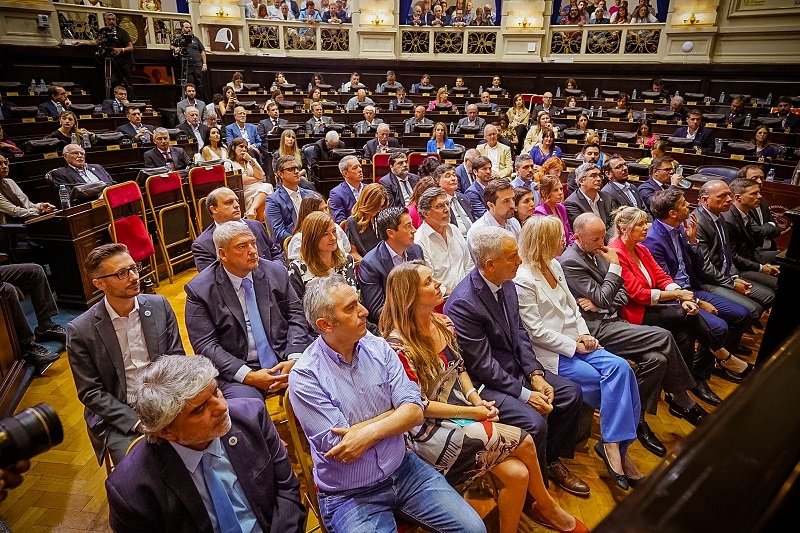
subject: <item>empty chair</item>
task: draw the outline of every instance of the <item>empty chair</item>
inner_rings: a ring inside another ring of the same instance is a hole
[[[149,278],[154,278],[157,286],[159,282],[159,278],[157,266],[155,259],[155,248],[147,226],[147,217],[145,207],[140,188],[136,182],[131,181],[109,186],[103,190],[103,197],[105,201],[110,222],[109,229],[113,242],[125,244],[131,257],[138,263],[149,259],[150,271],[140,276],[142,279]]]
[[[696,173],[705,176],[713,176],[717,179],[721,179],[727,182],[730,182],[737,177],[739,169],[735,167],[720,165],[703,165],[696,168]]]
[[[181,177],[176,171],[166,174],[151,176],[146,180],[145,187],[149,210],[155,223],[160,247],[165,262],[170,283],[173,281],[174,272],[173,267],[183,261],[192,258],[192,252],[189,245],[196,237],[191,217],[191,212],[183,191]],[[171,253],[177,249],[177,254]]]

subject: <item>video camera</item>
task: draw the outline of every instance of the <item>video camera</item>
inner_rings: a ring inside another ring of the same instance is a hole
[[[181,34],[173,41],[172,45],[175,49],[173,53],[175,57],[187,57],[189,54],[188,47],[191,43],[193,39],[193,34]]]
[[[25,409],[16,415],[0,420],[0,468],[4,469],[21,460],[26,460],[46,451],[63,441],[63,427],[57,414],[49,404],[42,403],[33,407]]]
[[[111,28],[105,27],[100,29],[97,36],[98,46],[95,52],[95,56],[97,60],[101,61],[112,55],[112,51],[118,35],[117,28]]]

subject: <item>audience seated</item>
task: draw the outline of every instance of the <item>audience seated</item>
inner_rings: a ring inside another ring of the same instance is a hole
[[[229,158],[229,153],[225,143],[222,126],[216,125],[207,127],[206,133],[204,137],[204,145],[200,153],[204,161],[225,160]]]
[[[284,254],[281,246],[267,234],[264,224],[255,220],[242,218],[238,197],[234,191],[226,187],[220,187],[209,192],[205,200],[205,205],[214,220],[195,240],[192,244],[192,250],[195,266],[199,272],[211,265],[217,258],[217,253],[213,240],[213,235],[216,228],[229,221],[240,221],[250,228],[256,238],[256,246],[259,257],[269,261],[285,262]]]
[[[532,111],[532,115],[538,117],[539,113],[543,111],[547,113],[552,117],[558,115],[560,111],[558,107],[553,104],[553,95],[551,91],[547,91],[542,94],[542,103],[534,106]]]
[[[14,181],[8,178],[9,172],[9,161],[4,155],[0,154],[0,224],[19,222],[40,215],[49,213],[56,210],[55,206],[47,202],[33,203]]]
[[[177,128],[181,131],[186,134],[189,139],[194,139],[197,143],[197,148],[198,152],[202,152],[205,143],[208,127],[201,122],[200,117],[200,109],[193,106],[188,106],[185,110],[185,119]]]
[[[498,142],[499,136],[497,126],[490,124],[483,127],[483,132],[485,143],[479,144],[476,149],[480,155],[489,159],[492,164],[492,174],[502,178],[510,178],[513,168],[511,149],[505,144]]]
[[[454,141],[448,137],[447,130],[447,125],[443,122],[436,122],[433,131],[431,139],[428,140],[426,144],[426,153],[439,153],[440,150],[445,149],[454,149],[455,145]]]
[[[140,108],[136,106],[130,105],[126,108],[126,117],[129,122],[116,128],[116,131],[122,133],[133,142],[142,143],[150,143],[152,140],[153,127],[142,123],[142,113]]]
[[[71,102],[68,97],[67,92],[64,88],[58,85],[50,85],[47,92],[49,100],[38,105],[38,107],[41,114],[48,117],[58,117],[71,106]]]
[[[297,220],[287,246],[287,261],[292,261],[299,258],[302,241],[302,225],[306,217],[316,211],[328,213],[328,204],[326,199],[316,192],[309,191],[302,199]],[[352,254],[353,248],[344,230],[338,223],[336,226],[337,240],[340,249],[344,252],[348,252]]]
[[[293,473],[287,454],[262,400],[242,399],[226,400],[220,395],[217,382],[218,370],[203,356],[165,355],[145,369],[134,379],[135,405],[146,440],[135,447],[129,456],[117,466],[106,482],[109,504],[109,523],[115,531],[125,532],[166,530],[185,533],[196,531],[276,530],[297,533],[303,532],[307,512],[301,500],[299,484]]]
[[[584,163],[575,169],[576,182],[579,188],[567,198],[564,203],[570,223],[574,227],[574,221],[581,213],[593,213],[602,219],[607,228],[611,228],[611,214],[614,208],[613,199],[606,193],[601,191],[602,179],[601,169],[591,163]]]
[[[632,185],[629,182],[628,164],[622,156],[615,154],[605,160],[603,165],[603,169],[607,183],[602,187],[601,192],[606,192],[611,199],[612,205],[611,212],[622,206],[630,206],[645,210],[646,206],[638,190]]]
[[[372,105],[366,105],[363,109],[364,120],[357,122],[353,127],[357,135],[365,135],[370,133],[372,127],[376,127],[384,122],[381,118],[376,118],[376,108]]]
[[[483,91],[480,95],[480,102],[489,108],[483,108],[484,111],[488,111],[494,113],[499,111],[499,106],[491,100],[491,94],[487,91]]]
[[[247,150],[253,150],[257,151],[261,144],[261,139],[258,134],[258,130],[256,125],[246,122],[247,112],[243,106],[237,106],[234,110],[234,119],[236,120],[225,128],[226,134],[226,142],[228,146],[232,146],[233,140],[237,138],[241,138],[247,141]]]
[[[405,207],[410,201],[413,189],[419,179],[418,175],[410,173],[408,167],[408,159],[405,153],[399,152],[395,152],[389,156],[390,172],[381,178],[379,182],[385,189],[388,195],[388,207]]]
[[[350,76],[350,80],[344,84],[342,88],[342,92],[348,93],[349,92],[354,92],[361,88],[366,88],[360,81],[360,74],[357,72],[353,72]]]
[[[5,135],[3,128],[2,123],[0,123],[0,154],[4,155],[8,157],[18,157],[24,155],[23,150],[13,141],[7,137]]]
[[[771,115],[782,118],[780,127],[795,133],[800,129],[800,114],[796,114],[791,111],[792,107],[792,99],[787,96],[781,96],[777,105],[777,112]]]
[[[128,447],[141,433],[141,423],[132,406],[135,399],[135,375],[163,355],[184,354],[183,347],[175,315],[168,301],[161,295],[140,294],[139,267],[133,260],[124,244],[105,244],[94,249],[87,256],[83,266],[91,277],[95,287],[103,293],[103,299],[68,324],[66,348],[79,399],[85,406],[84,416],[90,440],[99,464],[103,462],[104,453],[108,452],[114,465],[118,465],[125,457]]]
[[[86,164],[86,152],[82,147],[76,144],[69,144],[63,148],[63,155],[68,165],[53,170],[50,174],[53,185],[57,187],[62,184],[69,186],[104,182],[109,185],[112,184],[113,180],[106,170],[100,165]]]
[[[374,248],[380,240],[377,233],[376,215],[388,205],[388,195],[383,185],[379,183],[372,183],[365,186],[352,209],[352,215],[346,219],[345,227],[348,238],[354,249],[350,251],[356,262],[360,262],[364,255]]]
[[[249,218],[257,218],[261,221],[265,220],[265,210],[266,198],[274,192],[273,186],[265,181],[265,173],[258,161],[248,152],[248,141],[240,137],[235,137],[230,145],[230,159],[233,169],[242,173],[242,181],[245,204],[245,216]]]
[[[561,222],[566,246],[570,245],[574,240],[573,235],[565,206],[563,204],[564,199],[563,186],[558,176],[545,175],[540,178],[538,186],[539,192],[541,196],[541,202],[535,207],[534,216],[556,216]]]
[[[476,234],[469,249],[477,264],[453,290],[444,307],[445,313],[453,321],[467,372],[482,389],[482,397],[501,406],[500,422],[522,428],[533,438],[541,465],[546,465],[548,478],[572,494],[588,496],[590,487],[567,469],[560,459],[573,457],[577,435],[582,395],[580,387],[566,379],[549,372],[537,361],[521,321],[516,293],[512,282],[520,262],[514,236],[502,228],[485,227]]]
[[[187,108],[194,107],[199,110],[205,109],[205,102],[196,97],[197,95],[196,85],[192,83],[187,83],[184,90],[185,98],[176,104],[178,120],[179,124],[184,122],[186,119],[185,115]]]
[[[771,161],[781,155],[782,149],[770,143],[770,128],[764,125],[756,127],[753,137],[750,142],[755,148],[753,155],[758,158],[762,158]]]
[[[457,227],[464,238],[466,238],[468,232],[475,220],[472,216],[470,201],[464,194],[458,191],[458,181],[452,166],[448,164],[438,165],[432,176],[440,188],[444,190],[447,196],[450,214],[450,224]]]
[[[709,151],[714,149],[714,134],[712,130],[704,128],[701,124],[702,118],[702,112],[695,109],[688,112],[686,120],[687,126],[678,127],[673,134],[673,137],[691,139],[694,146],[703,150]]]
[[[458,188],[459,192],[466,194],[466,192],[474,181],[474,177],[472,164],[475,159],[480,156],[476,149],[472,148],[467,150],[464,154],[462,162],[456,167],[455,172],[458,179]]]
[[[363,190],[363,171],[359,160],[356,156],[349,155],[341,159],[338,166],[339,170],[345,180],[331,190],[329,196],[329,208],[334,221],[338,224],[347,219],[350,215],[359,195]]]
[[[754,220],[758,227],[758,231],[762,234],[764,239],[761,244],[757,247],[755,254],[759,262],[771,263],[775,258],[777,247],[774,239],[782,233],[771,214],[768,202],[762,197],[758,207],[750,210],[750,216]],[[740,169],[737,178],[754,179],[758,184],[763,186],[764,178],[764,171],[762,167],[758,165],[746,165]]]
[[[176,170],[185,170],[191,163],[191,159],[182,148],[175,146],[170,146],[170,135],[166,128],[160,127],[155,129],[153,134],[155,146],[143,155],[145,167],[150,168],[155,168],[166,167],[169,171]]]
[[[500,227],[510,232],[517,241],[521,233],[521,227],[514,215],[514,194],[513,187],[507,179],[492,179],[483,190],[483,196],[487,209],[484,215],[474,221],[467,234],[467,242],[471,243],[479,229],[487,226]]]
[[[123,86],[115,86],[113,90],[115,98],[103,100],[101,107],[102,113],[109,114],[123,114],[129,103],[127,96],[127,89]]]
[[[612,479],[618,487],[625,490],[641,481],[644,477],[626,452],[628,447],[636,438],[636,428],[640,418],[640,398],[633,371],[627,361],[604,349],[598,339],[592,336],[568,287],[563,270],[556,259],[564,250],[564,234],[560,221],[550,217],[540,217],[529,221],[522,233],[519,252],[523,264],[517,271],[514,283],[519,301],[519,315],[533,349],[536,360],[548,371],[578,384],[581,388],[584,400],[595,409],[600,409],[601,440],[595,444],[594,449],[604,462]]]
[[[419,105],[414,108],[414,117],[407,119],[404,123],[404,130],[407,134],[414,131],[414,126],[418,124],[423,125],[432,125],[433,121],[425,116],[426,110],[425,106]]]
[[[320,516],[326,530],[332,533],[345,533],[362,528],[370,531],[396,528],[394,512],[401,512],[404,518],[439,531],[485,532],[485,526],[479,516],[434,468],[406,450],[405,433],[423,422],[423,406],[419,388],[406,376],[399,358],[383,339],[369,334],[366,329],[367,310],[359,304],[357,291],[339,276],[329,276],[321,279],[310,288],[304,303],[307,320],[320,335],[298,361],[290,375],[289,395],[296,416],[309,440],[314,468],[314,480],[319,496]],[[372,508],[370,513],[350,512],[366,502]],[[352,364],[357,353],[358,365]]]
[[[267,196],[265,211],[265,216],[274,236],[278,243],[283,243],[285,239],[291,236],[298,216],[302,199],[311,192],[307,189],[300,187],[300,168],[293,156],[282,156],[274,164],[276,177],[279,181],[279,186],[274,193]]]
[[[485,126],[486,126],[486,122],[484,118],[478,116],[478,107],[474,104],[469,104],[466,109],[467,116],[459,120],[455,132],[458,134],[463,134],[467,133],[461,129],[465,126],[469,128],[477,128],[477,130],[472,130],[468,132],[472,134],[482,134]]]
[[[551,129],[543,130],[541,141],[533,146],[529,154],[535,164],[541,166],[550,158],[562,158],[562,149],[555,144],[555,132]]]
[[[370,162],[376,153],[383,153],[388,151],[393,148],[399,148],[401,145],[398,139],[390,136],[390,129],[388,124],[380,123],[377,127],[375,135],[375,138],[367,142],[363,148],[364,158]]]
[[[434,111],[441,110],[448,111],[453,108],[453,104],[448,99],[449,95],[446,87],[441,87],[437,90],[435,99],[430,101],[427,108],[427,111]]]
[[[186,284],[186,323],[189,339],[195,353],[204,355],[213,361],[220,373],[219,386],[226,398],[248,397],[263,400],[264,396],[286,387],[288,374],[298,356],[307,347],[309,340],[306,323],[302,315],[302,305],[290,283],[288,273],[283,265],[259,257],[255,236],[249,228],[240,222],[230,221],[218,226],[212,235],[219,259]]]
[[[511,185],[515,187],[523,187],[532,192],[534,199],[534,204],[538,205],[540,198],[540,191],[538,185],[534,181],[536,170],[536,166],[529,154],[521,154],[516,157],[514,164],[516,172],[511,177]]]
[[[397,353],[409,378],[419,384],[423,400],[425,421],[410,432],[412,450],[439,471],[453,487],[467,487],[490,470],[499,478],[504,488],[497,497],[499,512],[499,532],[515,532],[518,528],[526,492],[537,502],[529,509],[546,522],[564,523],[563,529],[588,531],[585,526],[561,509],[546,490],[532,437],[519,428],[499,423],[499,411],[494,403],[482,399],[465,369],[452,322],[447,317],[433,311],[444,302],[440,282],[433,277],[431,269],[420,262],[400,264],[389,275],[386,286],[387,300],[381,319],[381,333]]]
[[[746,119],[744,111],[743,113],[744,105],[744,98],[741,96],[734,96],[731,100],[729,109],[724,122],[733,126],[734,127],[741,127]]]
[[[323,115],[323,108],[321,102],[314,102],[311,106],[312,114],[313,116],[305,122],[305,128],[307,133],[317,135],[322,134],[325,130],[326,125],[333,123],[333,119],[329,116]]]
[[[668,156],[653,158],[649,166],[649,178],[638,186],[638,192],[648,211],[650,210],[650,202],[653,195],[661,190],[674,189],[679,185],[682,177],[674,172],[674,160]]]
[[[85,134],[92,145],[96,142],[96,136],[87,130],[79,127],[78,120],[75,114],[71,111],[67,110],[62,112],[58,117],[60,126],[53,132],[46,136],[46,138],[54,138],[60,141],[62,147],[73,142],[83,145],[83,138]]]
[[[260,121],[257,126],[257,132],[262,144],[266,144],[269,137],[280,134],[280,127],[288,124],[287,120],[280,117],[280,113],[278,103],[271,101],[266,104],[266,109],[268,117]]]
[[[551,117],[549,113],[543,111],[536,114],[536,123],[531,126],[525,137],[523,145],[523,152],[529,153],[534,145],[541,142],[542,135],[545,130],[553,130],[554,134],[558,135],[558,128],[552,124]]]
[[[368,97],[365,89],[362,88],[357,90],[356,96],[354,96],[347,102],[345,107],[346,111],[353,111],[358,110],[359,106],[374,105],[375,103],[372,99]]]

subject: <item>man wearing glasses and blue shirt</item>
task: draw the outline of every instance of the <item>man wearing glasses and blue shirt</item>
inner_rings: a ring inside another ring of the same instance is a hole
[[[139,418],[132,406],[131,389],[134,374],[164,354],[185,354],[174,313],[165,297],[158,295],[140,294],[139,267],[130,255],[125,245],[112,243],[99,246],[88,254],[84,267],[91,277],[95,287],[105,295],[98,303],[68,324],[66,347],[79,398],[86,408],[84,414],[90,439],[99,463],[103,461],[104,453],[108,450],[114,465],[123,459],[131,442],[138,436]]]

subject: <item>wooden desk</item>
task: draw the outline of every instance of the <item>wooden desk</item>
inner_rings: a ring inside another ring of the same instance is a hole
[[[46,137],[60,126],[58,120],[50,117],[47,119],[39,119],[29,122],[18,121],[14,122],[3,122],[3,128],[6,136],[21,145],[21,140]],[[92,118],[79,118],[79,123],[81,127],[93,132],[112,131],[128,122],[124,115],[91,115]],[[147,125],[155,127],[161,126],[161,116],[156,114],[143,115],[142,122]]]

